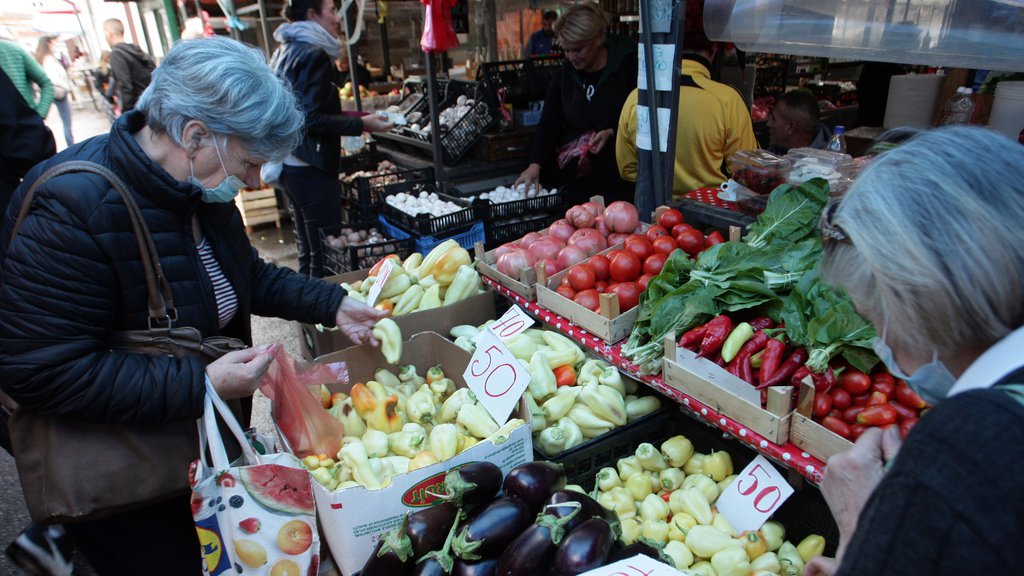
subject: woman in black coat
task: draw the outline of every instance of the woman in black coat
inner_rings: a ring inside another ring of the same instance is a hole
[[[334,0],[294,0],[286,4],[283,16],[289,21],[276,29],[273,37],[282,44],[273,55],[271,67],[293,86],[305,114],[305,130],[301,142],[284,161],[280,181],[291,203],[298,244],[299,272],[316,277],[325,277],[320,239],[321,230],[330,235],[338,235],[341,225],[341,202],[338,184],[340,136],[391,129],[392,124],[374,114],[359,118],[343,116],[336,82],[337,72],[334,62],[340,55],[339,20]]]
[[[149,229],[177,309],[177,325],[195,327],[206,337],[224,334],[250,342],[250,313],[338,326],[357,342],[372,341],[371,329],[379,313],[343,295],[341,288],[262,261],[250,244],[232,199],[242,186],[258,187],[260,164],[283,157],[295,145],[304,120],[289,86],[273,74],[260,51],[220,36],[177,43],[167,55],[133,111],[122,116],[107,135],[96,137],[35,167],[15,193],[0,232],[0,387],[21,406],[10,421],[16,461],[40,439],[18,438],[19,413],[108,426],[149,434],[153,427],[181,429],[180,441],[196,447],[195,420],[202,415],[207,380],[223,399],[248,399],[272,361],[263,348],[232,352],[209,364],[192,357],[179,358],[110,349],[114,332],[148,328],[147,292],[138,246],[122,198],[103,177],[82,173],[54,177],[39,187],[29,213],[12,239],[12,229],[26,192],[45,170],[71,160],[89,160],[110,169],[127,185]],[[92,464],[103,457],[103,445],[65,464],[79,470],[78,490],[115,502],[106,509],[88,511],[80,522],[65,525],[79,549],[100,574],[200,574],[199,544],[192,521],[187,480],[188,459],[166,461],[167,470],[180,475],[180,486],[166,493],[129,496],[142,476],[155,473],[127,460],[118,474],[98,477]],[[55,495],[47,492],[46,477],[27,477],[18,465],[33,521],[46,521]]]

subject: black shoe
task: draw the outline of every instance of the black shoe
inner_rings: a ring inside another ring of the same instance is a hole
[[[33,524],[24,530],[15,541],[7,547],[6,553],[14,563],[33,576],[71,576],[73,572],[73,566],[71,560],[73,545],[70,538],[61,526],[46,526]]]

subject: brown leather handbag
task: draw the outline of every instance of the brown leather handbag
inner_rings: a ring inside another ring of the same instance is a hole
[[[198,456],[198,439],[195,421],[151,425],[125,425],[90,422],[68,417],[37,414],[11,405],[10,398],[4,398],[6,404],[14,408],[9,427],[19,475],[30,514],[34,522],[65,523],[98,518],[188,492],[187,468]],[[247,347],[241,340],[225,337],[204,338],[194,327],[179,327],[169,284],[163,273],[149,230],[133,197],[119,177],[103,166],[86,161],[71,161],[53,167],[40,176],[27,193],[11,235],[12,241],[30,209],[36,190],[50,178],[74,172],[87,172],[104,176],[122,197],[127,207],[139,249],[146,279],[149,313],[149,329],[114,332],[109,343],[110,349],[176,357],[198,357],[206,364],[229,352]]]

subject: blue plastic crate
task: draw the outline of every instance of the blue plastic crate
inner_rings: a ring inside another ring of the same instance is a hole
[[[450,239],[454,240],[465,249],[472,251],[475,242],[485,242],[485,227],[483,222],[479,222],[467,231],[448,237],[421,236],[414,238],[415,251],[425,255],[436,246]],[[382,229],[387,236],[398,240],[410,238],[410,234],[390,222],[384,216],[379,216]]]

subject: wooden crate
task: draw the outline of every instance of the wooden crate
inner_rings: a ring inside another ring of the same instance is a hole
[[[614,343],[625,338],[630,334],[639,314],[639,305],[625,312],[621,312],[617,294],[600,294],[600,313],[592,311],[561,295],[556,292],[560,282],[568,274],[569,268],[545,279],[543,270],[537,269],[538,279],[536,286],[538,304],[543,307],[567,319],[608,343]],[[623,245],[617,244],[599,254],[605,254],[613,249],[621,249]]]
[[[815,389],[809,378],[801,383],[796,409],[793,413],[790,434],[790,439],[793,444],[820,460],[825,461],[834,454],[850,449],[853,443],[829,430],[812,419],[812,410],[814,399]]]
[[[281,228],[281,218],[274,188],[263,189],[241,191],[235,198],[235,202],[241,214],[246,231],[251,234],[254,225],[274,222],[277,228]]]
[[[485,253],[483,243],[478,241],[475,245],[476,269],[482,275],[492,279],[502,286],[523,297],[530,301],[535,301],[537,296],[536,289],[537,275],[534,269],[525,268],[521,270],[518,278],[513,278],[497,271],[495,249]]]
[[[697,358],[695,353],[684,348],[677,348],[675,335],[670,333],[664,340],[663,378],[665,383],[761,435],[773,443],[783,444],[790,438],[791,415],[793,411],[792,386],[778,386],[767,388],[766,408],[762,408],[760,392],[748,383],[736,377],[706,358]]]

